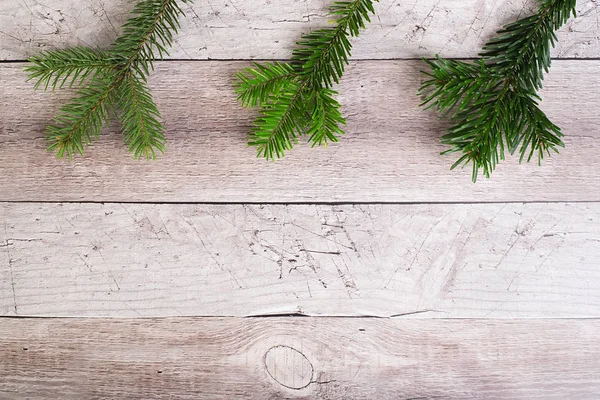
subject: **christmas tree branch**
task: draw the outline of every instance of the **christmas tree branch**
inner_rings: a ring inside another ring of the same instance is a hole
[[[337,93],[330,88],[339,82],[349,61],[352,45],[349,38],[358,36],[361,29],[370,21],[369,15],[374,13],[373,0],[355,0],[334,3],[330,8],[330,15],[335,18],[335,27],[317,30],[303,36],[294,52],[290,63],[277,63],[255,64],[254,68],[248,68],[237,74],[236,88],[239,100],[244,107],[261,107],[248,143],[258,147],[258,155],[270,159],[282,157],[286,151],[291,149],[300,136],[307,135],[313,145],[325,145],[329,142],[336,142],[344,132],[340,127],[346,123],[341,111],[341,105],[333,98]]]
[[[437,107],[442,117],[449,115],[453,125],[442,139],[442,143],[451,146],[444,154],[458,152],[463,154],[452,168],[470,163],[473,167],[473,180],[476,181],[479,171],[489,178],[499,161],[505,158],[505,147],[512,155],[520,148],[521,161],[530,161],[537,153],[539,162],[551,151],[558,152],[558,147],[564,147],[560,128],[553,124],[539,108],[537,90],[542,87],[543,75],[549,70],[551,63],[550,52],[556,41],[556,32],[575,12],[575,0],[542,0],[537,13],[508,25],[498,32],[498,37],[488,42],[484,47],[480,59],[474,62],[467,62],[447,60],[439,57],[434,60],[426,60],[431,69],[426,75],[430,78],[424,82],[420,90],[427,108]]]
[[[53,124],[48,126],[46,132],[47,137],[50,142],[49,150],[55,151],[58,157],[61,158],[67,155],[71,158],[75,153],[84,154],[84,146],[91,144],[92,139],[97,139],[103,126],[110,118],[110,111],[114,103],[114,92],[118,85],[117,81],[111,79],[103,75],[97,74],[87,85],[78,91],[78,96],[70,103],[62,107]]]
[[[52,90],[66,86],[70,87],[81,84],[86,78],[91,78],[97,73],[108,73],[117,68],[105,52],[95,49],[91,49],[83,47],[75,47],[70,49],[46,51],[29,59],[33,63],[24,69],[29,75],[29,79],[36,81],[35,88],[42,87],[46,90],[51,86]]]
[[[300,67],[300,76],[305,80],[310,81],[312,86],[318,87],[324,85],[330,89],[334,82],[338,84],[344,72],[344,67],[348,64],[352,45],[348,37],[358,37],[361,28],[365,28],[366,22],[370,22],[369,13],[374,13],[372,1],[368,0],[356,0],[349,2],[336,2],[330,9],[330,15],[338,18],[336,22],[337,26],[333,28],[316,30],[307,35],[298,43],[300,47],[293,52],[293,63]]]
[[[173,33],[177,33],[180,26],[178,18],[184,14],[176,0],[145,0],[138,3],[132,12],[136,15],[123,25],[123,34],[115,42],[111,50],[111,54],[123,59],[123,69],[127,70],[131,67],[143,69],[137,71],[141,76],[148,75],[149,71],[153,66],[153,59],[162,58],[169,53],[166,48],[173,44]],[[188,3],[192,0],[180,0],[184,3]],[[154,54],[156,49],[159,54]]]
[[[47,137],[51,142],[50,149],[56,152],[58,157],[66,155],[83,154],[86,145],[99,136],[102,126],[108,121],[113,110],[120,110],[117,114],[122,124],[126,142],[136,158],[155,158],[157,151],[164,152],[165,147],[164,128],[159,121],[160,114],[152,98],[146,82],[149,71],[153,69],[153,59],[165,56],[173,41],[173,35],[180,27],[178,19],[183,13],[176,0],[141,0],[134,9],[134,16],[124,24],[122,36],[118,37],[110,49],[106,51],[82,47],[44,52],[29,60],[32,64],[26,68],[30,78],[36,81],[36,87],[57,87],[83,85],[75,99],[64,107],[47,130]],[[192,0],[178,0],[189,4]]]
[[[156,158],[155,149],[164,153],[165,145],[165,139],[162,126],[159,121],[160,119],[160,113],[152,98],[149,90],[144,80],[134,76],[134,73],[130,72],[124,76],[119,92],[120,96],[118,103],[121,114],[120,118],[125,136],[125,141],[129,146],[129,150],[134,153],[135,158]]]

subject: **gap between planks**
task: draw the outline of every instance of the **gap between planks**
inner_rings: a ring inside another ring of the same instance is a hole
[[[273,59],[205,59],[172,59],[166,59],[156,60],[153,62],[170,63],[205,63],[222,62],[226,63],[231,62],[242,62],[246,63],[250,62],[254,63],[255,62],[261,63],[268,62],[291,62],[291,58]],[[350,58],[350,63],[372,62],[381,61],[408,61],[417,62],[425,60],[434,60],[437,58],[429,57],[407,57],[405,58],[371,59],[356,59]],[[575,61],[579,62],[594,61],[600,61],[600,57],[590,58],[574,58],[564,57],[558,58],[554,57],[550,59],[554,62],[559,61]],[[24,64],[30,61],[23,59],[21,60],[0,60],[0,64],[4,64],[8,65],[13,64]],[[451,59],[458,61],[473,61],[474,57],[463,58],[457,57]]]

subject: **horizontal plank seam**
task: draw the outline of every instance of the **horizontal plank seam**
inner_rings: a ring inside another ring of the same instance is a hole
[[[308,205],[321,206],[383,205],[397,205],[402,206],[425,205],[481,205],[504,204],[600,204],[600,199],[596,200],[576,200],[528,201],[475,201],[471,202],[467,201],[434,202],[398,202],[372,201],[320,202],[303,201],[297,202],[235,202],[181,202],[123,201],[10,201],[12,200],[5,201],[0,199],[0,205],[19,204],[60,204],[91,205],[95,204],[104,205],[120,204],[159,205],[236,205],[245,205],[304,206]]]
[[[415,314],[414,312],[400,315],[401,316],[379,316],[367,315],[363,316],[351,315],[310,315],[284,314],[257,316],[214,315],[186,315],[159,317],[120,317],[98,316],[87,316],[83,317],[75,316],[42,316],[14,315],[6,316],[0,315],[0,320],[73,320],[113,320],[117,321],[122,320],[166,320],[189,319],[208,319],[212,320],[225,319],[306,319],[314,318],[321,319],[365,319],[369,320],[392,319],[415,319],[405,317]],[[530,318],[473,318],[469,317],[457,318],[441,318],[431,317],[429,318],[418,318],[418,320],[455,321],[517,321],[521,322],[532,321],[572,321],[579,320],[600,321],[600,317],[552,317],[542,318],[538,317]]]
[[[291,62],[291,59],[226,59],[208,58],[206,59],[170,59],[154,60],[158,62]],[[435,57],[412,57],[410,58],[371,58],[351,59],[350,62],[355,63],[381,61],[419,61],[424,59],[431,60],[435,60]],[[587,58],[573,57],[561,57],[559,58],[552,58],[551,61],[600,61],[600,57]],[[11,64],[28,63],[28,60],[0,60],[0,64]],[[460,58],[453,58],[445,57],[443,58],[460,61],[465,61],[474,60],[474,57]]]

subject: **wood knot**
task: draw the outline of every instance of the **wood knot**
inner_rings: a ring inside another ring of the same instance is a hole
[[[299,390],[307,387],[313,380],[314,368],[312,364],[303,353],[289,346],[279,345],[270,348],[265,355],[264,360],[265,366],[268,373],[274,380],[284,387],[295,390]]]

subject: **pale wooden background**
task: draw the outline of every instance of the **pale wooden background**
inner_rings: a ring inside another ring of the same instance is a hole
[[[378,17],[355,43],[354,59],[339,91],[349,121],[346,138],[325,150],[299,146],[285,159],[271,164],[254,158],[255,150],[245,144],[254,113],[239,108],[231,85],[235,72],[255,59],[287,59],[299,35],[326,24],[327,1],[199,0],[189,8],[170,61],[159,62],[151,83],[168,129],[168,153],[156,162],[134,162],[122,144],[116,123],[84,156],[72,162],[57,160],[44,149],[43,128],[71,94],[35,92],[23,72],[25,58],[41,50],[79,44],[108,46],[133,7],[134,0],[2,0],[0,10],[0,398],[266,398],[425,399],[434,398],[595,399],[600,391],[600,163],[598,154],[600,135],[600,6],[596,0],[578,1],[578,16],[560,32],[554,65],[543,90],[543,109],[565,130],[567,149],[538,167],[510,159],[501,165],[492,180],[471,184],[469,170],[449,171],[453,158],[440,156],[439,138],[447,125],[421,109],[415,93],[421,81],[422,56],[472,57],[500,25],[532,11],[534,0],[384,0],[377,4]]]

